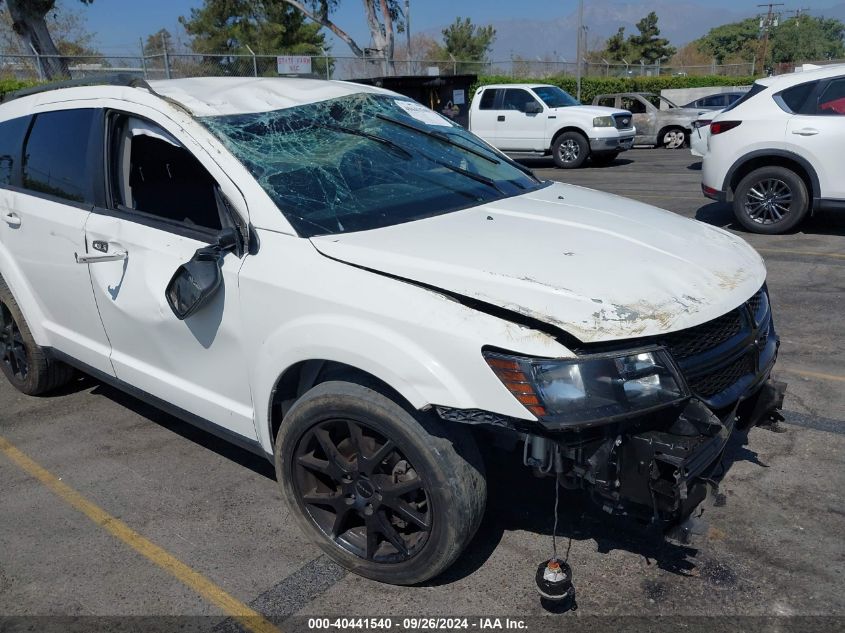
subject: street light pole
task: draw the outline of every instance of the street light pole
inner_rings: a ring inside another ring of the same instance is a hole
[[[581,101],[582,60],[582,44],[583,22],[583,0],[579,0],[578,17],[577,44],[577,53],[576,58],[577,68],[576,75],[577,89],[576,100]]]

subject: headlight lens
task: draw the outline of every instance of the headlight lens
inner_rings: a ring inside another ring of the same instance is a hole
[[[673,369],[667,353],[661,349],[640,351],[588,356],[570,360],[552,360],[524,358],[497,353],[485,353],[485,359],[507,388],[537,417],[550,418],[563,425],[586,425],[667,405],[687,397]]]
[[[612,116],[602,116],[593,118],[593,127],[615,127],[615,122]]]

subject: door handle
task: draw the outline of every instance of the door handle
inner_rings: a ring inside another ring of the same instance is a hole
[[[806,136],[810,136],[818,134],[819,130],[812,128],[803,128],[801,129],[793,130],[792,133],[796,135]]]
[[[500,115],[497,117],[497,121],[501,122],[505,121],[505,115]]]
[[[128,255],[127,251],[123,250],[117,250],[111,253],[103,255],[83,255],[75,254],[76,262],[79,264],[89,264],[105,262],[121,261],[127,259]]]
[[[3,216],[4,221],[11,227],[20,227],[22,223],[21,218],[16,213],[12,212],[8,212]]]

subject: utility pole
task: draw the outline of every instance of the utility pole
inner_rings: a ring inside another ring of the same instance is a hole
[[[408,74],[410,75],[414,74],[413,65],[413,59],[411,41],[410,0],[405,0],[405,25],[407,45],[408,65]]]
[[[576,78],[577,90],[576,98],[579,102],[581,99],[582,66],[582,45],[583,23],[583,0],[579,0],[578,17],[577,46],[576,62],[577,66]]]
[[[761,18],[760,27],[763,33],[761,46],[762,52],[760,59],[760,68],[765,70],[766,59],[768,52],[768,48],[770,31],[773,26],[777,26],[778,20],[778,15],[774,11],[774,7],[779,6],[784,6],[784,3],[768,3],[766,4],[758,4],[757,7],[767,7],[767,13],[765,17]]]

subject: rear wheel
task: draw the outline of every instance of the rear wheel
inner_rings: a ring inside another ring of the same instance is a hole
[[[797,225],[805,216],[809,208],[809,197],[806,185],[801,177],[788,168],[776,166],[759,168],[751,172],[742,179],[736,189],[733,203],[735,216],[740,224],[749,231],[766,234],[775,234],[788,231]]]
[[[73,370],[64,364],[49,358],[45,350],[36,344],[17,303],[5,283],[0,278],[0,370],[15,388],[28,395],[39,395],[54,389],[68,382],[73,374]]]
[[[478,449],[467,429],[403,407],[379,391],[350,382],[332,381],[319,384],[297,401],[285,417],[276,440],[275,453],[277,475],[285,499],[301,528],[332,558],[355,573],[382,582],[404,585],[419,583],[438,575],[453,563],[477,530],[486,504],[486,485]]]
[[[556,138],[552,145],[552,153],[555,163],[559,168],[568,169],[578,168],[584,164],[590,153],[590,149],[588,141],[581,133],[570,131],[562,134]]]

